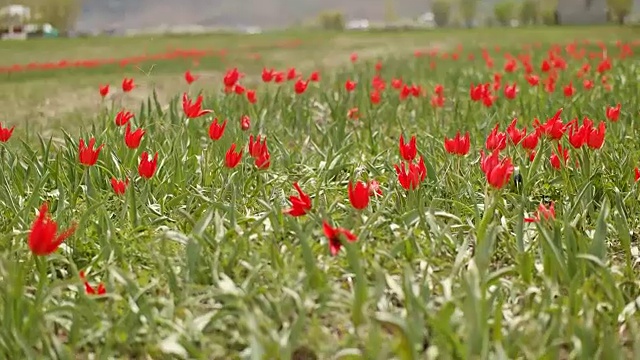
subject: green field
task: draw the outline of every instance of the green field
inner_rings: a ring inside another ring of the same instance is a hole
[[[176,50],[224,50],[225,54],[181,59],[145,59],[134,64],[0,73],[0,325],[0,359],[478,359],[635,359],[640,353],[638,260],[640,149],[637,29],[619,27],[447,30],[365,33],[292,32],[237,35],[32,40],[0,43],[0,68],[35,63],[148,56]],[[256,91],[257,101],[250,104],[245,94],[223,92],[223,80],[237,66],[243,88]],[[132,111],[131,130],[145,129],[139,148],[126,142],[125,127],[114,123],[119,110]],[[280,84],[262,82],[262,68],[286,71],[294,66],[300,76]],[[183,93],[193,100],[203,94],[202,108],[213,112],[188,119]],[[471,136],[467,151],[461,142],[458,156],[444,142],[458,132]],[[78,144],[92,139],[103,147],[95,159]],[[134,78],[137,87],[125,94],[119,88],[123,78]],[[398,144],[416,136],[416,155]],[[58,247],[54,234],[70,228],[74,230]],[[369,187],[357,195],[347,189],[360,180]],[[201,77],[190,86],[183,80],[186,69]],[[157,168],[151,169],[143,153],[158,154]],[[97,89],[109,83],[113,92],[103,101]],[[234,144],[243,156],[236,166],[230,150]],[[256,135],[266,136],[268,147],[253,144]],[[47,202],[50,221],[37,213]],[[319,71],[320,81],[305,82],[313,71]],[[513,138],[526,129],[527,144]],[[120,194],[112,179],[127,183]],[[241,126],[242,116],[251,119],[246,129]],[[214,126],[227,120],[224,131]]]

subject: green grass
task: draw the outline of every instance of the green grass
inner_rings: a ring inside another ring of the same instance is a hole
[[[10,74],[0,86],[1,102],[9,115],[2,125],[17,126],[13,137],[0,148],[0,359],[47,358],[343,359],[630,358],[640,352],[636,310],[639,207],[633,172],[640,160],[638,117],[637,55],[620,61],[615,41],[634,41],[631,29],[606,27],[354,34],[308,33],[151,38],[51,40],[8,44],[0,50],[0,66],[23,63],[160,52],[168,47],[229,49],[227,58],[203,58],[197,68],[188,60],[143,63],[138,69],[115,66],[88,70]],[[520,146],[509,145],[500,153],[518,165],[523,184],[516,186],[513,175],[503,189],[490,188],[478,160],[487,136],[497,122],[502,132],[514,117],[531,132],[534,117],[544,122],[563,107],[562,121],[586,117],[608,123],[603,149],[572,148],[565,133],[560,143],[569,148],[570,161],[558,171],[548,162],[556,141],[541,139],[534,162]],[[521,64],[515,73],[504,73],[504,54],[520,55],[525,44],[541,43],[530,52],[536,74],[551,45],[573,42],[588,55],[577,60],[563,52],[568,68],[558,72],[556,91],[550,94],[526,82]],[[63,229],[76,222],[76,232],[51,256],[35,257],[26,242],[38,208],[47,200],[53,217]],[[426,163],[426,177],[416,191],[402,189],[393,166],[401,163],[397,139],[417,135],[418,151]],[[301,95],[293,93],[293,82],[262,84],[259,77],[263,65],[284,70],[295,65],[304,76],[319,68],[322,78]],[[223,137],[215,142],[207,135],[212,116],[185,120],[180,97],[185,90],[194,97],[203,90],[205,107],[228,123]],[[503,73],[503,84],[516,82],[520,91],[514,100],[505,99],[500,89],[491,108],[470,100],[469,85],[493,81],[495,72]],[[237,66],[246,75],[242,83],[258,92],[258,103],[250,105],[243,96],[225,95],[219,87],[226,69]],[[347,193],[348,181],[377,180],[383,192],[359,212],[351,207]],[[127,149],[113,117],[122,106],[136,113],[132,127],[146,130],[139,149]],[[323,232],[323,221],[352,231],[359,238],[333,257]],[[247,152],[248,136],[267,136],[272,165],[258,171]],[[107,81],[116,87],[124,76],[133,76],[141,87],[101,103],[96,86]],[[311,196],[312,210],[297,219],[286,214],[295,181]],[[600,60],[587,57],[604,40],[614,65],[606,74],[613,89],[607,92],[594,69]],[[88,168],[78,163],[78,142],[92,137],[105,146],[96,165]],[[458,131],[471,133],[471,151],[460,158],[444,152],[443,139]],[[160,154],[156,174],[147,181],[136,171],[141,151]],[[386,86],[379,105],[369,102],[376,61],[380,60]],[[401,100],[391,82],[395,77],[423,88],[427,95]],[[526,224],[541,202],[555,201],[556,219]],[[245,151],[238,168],[225,168],[225,154],[233,142]],[[105,282],[106,296],[86,295],[79,273],[82,269],[92,285]],[[595,81],[594,89],[586,91],[576,73],[587,61],[593,66],[586,77]],[[113,194],[110,178],[132,179],[124,196]],[[444,85],[444,108],[434,108],[430,102],[436,84]],[[622,112],[617,123],[605,119],[605,108],[621,102]],[[205,76],[189,88],[181,77],[187,68]],[[301,46],[285,50],[272,44],[300,38]],[[414,50],[441,49],[437,57],[414,57]],[[480,56],[486,46],[496,66],[489,70]],[[577,90],[573,97],[564,97],[562,88],[572,80]],[[358,82],[356,91],[348,94],[343,87],[347,78]],[[251,116],[250,130],[240,129],[240,116]],[[347,119],[348,110],[358,107],[360,119]],[[360,53],[358,62],[351,65],[348,54]],[[460,53],[457,62],[441,54]],[[260,53],[261,60],[249,60],[251,53]]]

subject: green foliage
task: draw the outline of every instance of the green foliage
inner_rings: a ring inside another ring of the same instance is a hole
[[[633,7],[633,0],[607,0],[607,4],[609,8],[610,13],[614,16],[618,23],[623,24],[627,16],[630,14]]]
[[[519,17],[521,25],[533,25],[537,23],[539,16],[540,8],[537,0],[525,0],[520,4],[519,11]]]
[[[449,23],[451,11],[451,4],[450,0],[434,0],[432,4],[432,11],[434,15],[434,21],[438,27],[446,27]]]
[[[338,11],[327,11],[322,13],[318,15],[318,21],[322,29],[327,30],[344,30],[345,26],[345,21],[343,13]]]
[[[497,2],[494,6],[494,15],[499,24],[503,26],[508,26],[514,18],[517,6],[517,4],[512,0],[504,0]]]

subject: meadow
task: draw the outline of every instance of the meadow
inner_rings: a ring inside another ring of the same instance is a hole
[[[366,33],[293,32],[235,35],[35,40],[0,44],[0,359],[511,359],[626,359],[640,355],[638,264],[640,149],[639,142],[640,46],[635,29],[619,27],[450,30]]]

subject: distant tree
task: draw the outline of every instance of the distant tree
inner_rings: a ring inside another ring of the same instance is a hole
[[[337,11],[326,11],[328,12],[323,12],[319,14],[318,18],[319,22],[321,28],[325,30],[338,30],[336,31],[344,30],[345,24],[344,16],[341,12]]]
[[[539,14],[539,6],[537,0],[525,0],[521,3],[520,10],[520,14],[519,18],[522,25],[531,25],[535,24],[538,20]]]
[[[432,12],[434,16],[434,21],[438,27],[443,27],[447,26],[449,22],[451,9],[451,5],[450,1],[446,0],[434,0],[432,4]]]
[[[473,23],[476,16],[477,10],[478,0],[460,0],[459,4],[462,17],[464,22],[467,27],[471,27]]]
[[[558,25],[557,7],[558,8],[557,0],[542,0],[540,6],[540,16],[543,24],[548,25]]]
[[[516,8],[517,4],[512,0],[502,0],[494,5],[494,15],[497,21],[503,26],[508,26],[514,18]]]
[[[24,0],[20,2],[31,9],[31,22],[38,23],[48,23],[63,33],[66,33],[74,29],[75,26],[82,9],[82,0]]]
[[[627,16],[630,14],[633,7],[633,0],[607,0],[607,4],[609,8],[610,13],[615,16],[617,22],[621,25],[623,25]]]

